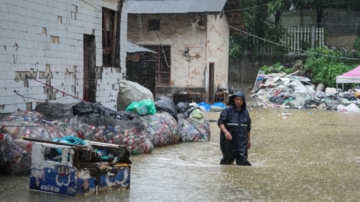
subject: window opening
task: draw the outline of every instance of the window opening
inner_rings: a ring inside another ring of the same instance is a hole
[[[155,66],[156,74],[156,84],[159,85],[166,85],[170,84],[171,70],[171,47],[169,46],[144,46],[144,47],[154,51],[158,54],[150,54],[153,56],[149,57],[149,56],[144,58],[145,61],[155,61],[156,63],[156,68]]]
[[[149,20],[149,24],[148,31],[159,31],[160,29],[160,20]]]
[[[102,37],[103,51],[103,66],[108,67],[112,67],[116,66],[114,64],[116,59],[120,59],[118,55],[115,54],[116,42],[116,38],[117,22],[116,17],[117,19],[117,12],[109,9],[103,8],[102,11],[102,15],[103,19],[102,24],[103,33]]]

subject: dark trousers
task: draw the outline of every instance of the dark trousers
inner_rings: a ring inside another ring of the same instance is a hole
[[[233,163],[236,158],[236,164],[242,166],[251,166],[251,164],[247,159],[247,151],[222,151],[223,157],[220,162],[220,164],[226,165],[230,165],[233,164]]]

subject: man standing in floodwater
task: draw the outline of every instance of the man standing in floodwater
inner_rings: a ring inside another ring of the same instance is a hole
[[[219,163],[227,165],[233,164],[233,163],[236,158],[236,164],[243,166],[251,166],[250,162],[247,160],[248,156],[248,150],[251,146],[250,136],[251,124],[251,119],[248,110],[246,109],[246,105],[245,96],[243,92],[239,91],[231,95],[229,99],[229,106],[221,112],[220,117],[218,121],[218,125],[221,129],[220,134],[220,146],[222,151],[223,157]]]

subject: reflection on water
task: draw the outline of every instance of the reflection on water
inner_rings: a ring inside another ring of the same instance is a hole
[[[185,143],[159,148],[149,155],[132,156],[132,164],[131,186],[130,190],[77,198],[33,192],[28,190],[28,176],[0,176],[0,195],[1,201],[141,201],[241,201],[247,200],[256,201],[358,201],[360,194],[358,190],[360,186],[360,125],[360,114],[343,114],[335,112],[311,110],[286,110],[292,114],[285,119],[280,114],[284,109],[269,109],[255,108],[251,113],[253,125],[251,133],[252,139],[252,147],[249,153],[249,159],[253,167],[219,166],[221,155],[219,148],[219,130],[216,123],[211,123],[212,131],[211,141],[202,143]],[[220,113],[207,113],[206,117],[211,120],[216,120]]]

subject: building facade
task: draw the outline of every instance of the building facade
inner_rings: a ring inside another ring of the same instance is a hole
[[[63,103],[76,102],[80,99],[92,102],[99,102],[108,107],[116,107],[119,80],[123,78],[126,71],[127,14],[127,0],[24,0],[0,0],[0,113],[9,113],[19,110],[33,110],[38,102],[51,101]]]
[[[227,6],[230,8],[237,8],[230,5],[231,1],[222,0],[220,1],[203,1],[199,0],[191,1],[187,0],[169,1],[140,1],[130,0],[128,10],[128,40],[133,43],[140,45],[157,52],[157,54],[142,54],[134,58],[132,62],[128,63],[128,71],[142,65],[147,65],[147,75],[145,75],[145,82],[151,82],[155,85],[148,85],[157,97],[161,95],[171,96],[175,93],[182,91],[190,91],[203,93],[208,101],[212,102],[216,91],[218,87],[227,89],[228,81],[229,49],[230,26],[232,22],[229,22],[228,18],[232,13],[226,13]],[[139,71],[141,75],[139,77],[144,78],[144,71]],[[131,77],[135,72],[127,75]]]

